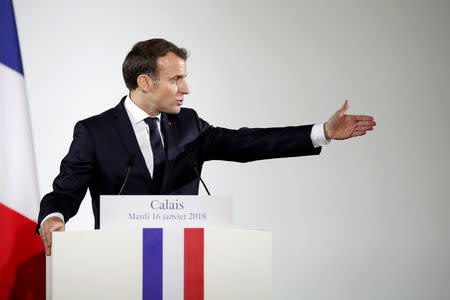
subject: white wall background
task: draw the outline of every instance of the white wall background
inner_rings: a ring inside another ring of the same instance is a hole
[[[374,115],[378,124],[375,131],[361,138],[343,142],[333,142],[317,157],[282,159],[245,164],[215,162],[207,163],[203,176],[213,194],[231,194],[234,199],[236,222],[243,226],[259,227],[273,230],[273,267],[274,299],[450,299],[450,241],[449,166],[450,136],[448,132],[450,60],[450,1],[217,1],[100,1],[14,0],[30,106],[41,196],[50,191],[53,178],[57,175],[60,161],[67,152],[75,122],[114,106],[127,91],[121,77],[121,62],[136,41],[162,36],[191,51],[188,66],[191,93],[184,102],[212,124],[234,128],[245,126],[263,127],[324,121],[349,98],[351,114],[365,113]],[[86,199],[78,215],[68,223],[68,230],[93,228],[90,199]]]

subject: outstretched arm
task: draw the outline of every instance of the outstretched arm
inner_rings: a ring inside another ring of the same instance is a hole
[[[347,99],[342,107],[324,124],[324,129],[325,137],[328,139],[342,140],[354,137],[359,136],[365,135],[367,131],[372,131],[376,123],[372,116],[362,115],[346,115],[345,113],[349,106]]]

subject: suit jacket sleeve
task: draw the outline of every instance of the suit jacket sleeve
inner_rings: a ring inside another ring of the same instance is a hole
[[[197,126],[200,133],[198,140],[189,145],[193,151],[197,153],[197,159],[201,162],[211,160],[222,160],[240,162],[248,162],[257,160],[321,154],[321,147],[314,148],[310,136],[313,125],[294,126],[274,128],[243,128],[235,130],[218,127],[213,127],[201,119],[195,114],[197,121]]]
[[[53,182],[53,191],[44,196],[40,205],[40,211],[36,231],[37,231],[43,218],[49,214],[54,212],[58,212],[62,213],[66,222],[76,214],[85,195],[90,182],[94,174],[94,170],[96,162],[96,156],[94,146],[93,138],[89,129],[82,120],[75,125],[73,139],[68,153],[61,162],[60,172]]]

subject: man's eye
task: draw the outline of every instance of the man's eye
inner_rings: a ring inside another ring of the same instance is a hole
[[[173,78],[172,81],[176,83],[177,82],[179,78],[177,77]]]

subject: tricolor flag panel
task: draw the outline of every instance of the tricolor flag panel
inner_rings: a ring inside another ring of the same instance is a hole
[[[204,229],[200,228],[196,229],[171,229],[151,228],[147,228],[143,230],[143,300],[150,300],[175,299],[204,299]]]
[[[155,300],[250,299],[271,299],[272,274],[271,276],[272,241],[270,232],[224,228],[146,228],[143,229],[103,230],[87,232],[59,232],[54,234],[52,261],[52,289],[50,293],[53,300],[64,299],[118,299]]]
[[[38,235],[34,235],[39,202],[30,121],[26,96],[24,76],[12,0],[0,0],[0,165],[0,300],[7,299],[45,299],[45,259],[43,246]]]

